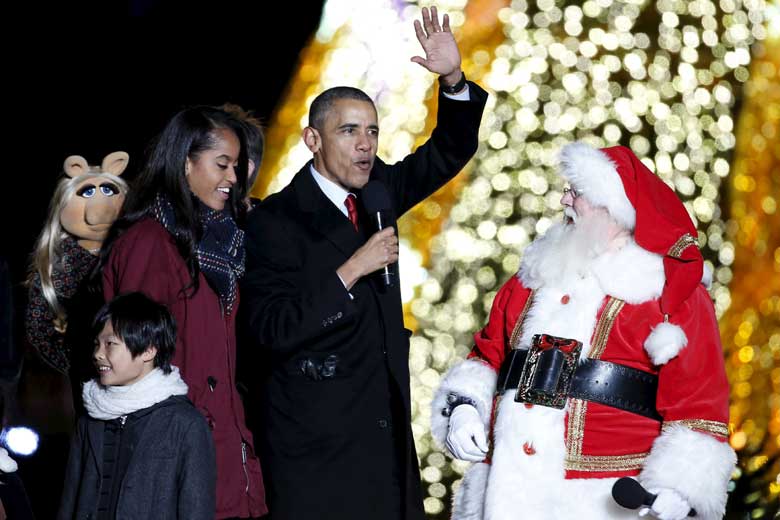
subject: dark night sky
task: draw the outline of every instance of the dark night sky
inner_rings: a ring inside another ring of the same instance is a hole
[[[66,156],[73,154],[83,155],[90,164],[97,164],[111,151],[126,150],[131,158],[126,177],[134,175],[142,165],[144,149],[174,113],[187,105],[237,103],[268,121],[297,63],[299,53],[316,29],[322,12],[322,1],[287,2],[265,1],[193,3],[176,0],[146,0],[134,2],[127,8],[132,12],[159,16],[65,26],[53,31],[46,29],[45,40],[31,46],[22,39],[5,40],[6,48],[11,50],[6,68],[5,102],[14,124],[6,138],[5,156],[13,159],[5,165],[1,205],[5,239],[0,252],[9,259],[13,277],[19,281],[25,270],[26,259],[45,217],[48,203]]]

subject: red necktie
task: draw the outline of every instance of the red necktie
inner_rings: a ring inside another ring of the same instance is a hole
[[[348,217],[356,231],[358,231],[358,217],[356,203],[356,196],[350,192],[344,202],[348,212]]]

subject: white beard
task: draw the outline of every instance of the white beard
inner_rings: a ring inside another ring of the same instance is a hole
[[[542,285],[552,284],[558,286],[575,278],[582,278],[588,274],[594,261],[609,249],[611,237],[615,224],[607,214],[595,213],[584,217],[569,214],[565,208],[566,216],[571,219],[552,226],[545,235],[537,239],[526,249],[520,271],[522,280],[532,288],[536,288]]]

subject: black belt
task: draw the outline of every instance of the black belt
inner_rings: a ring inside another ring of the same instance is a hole
[[[658,379],[656,375],[615,363],[592,359],[586,359],[579,362],[574,374],[568,397],[582,399],[603,404],[660,421],[661,417],[655,408]],[[497,393],[502,394],[507,390],[513,390],[518,388],[522,370],[529,350],[518,349],[510,351],[502,365],[498,378]]]

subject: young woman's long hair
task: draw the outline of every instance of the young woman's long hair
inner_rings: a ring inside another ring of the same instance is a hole
[[[76,194],[78,188],[84,181],[97,178],[110,181],[116,185],[122,193],[127,193],[128,189],[127,183],[118,176],[104,172],[92,172],[83,174],[73,178],[65,176],[58,183],[49,206],[48,215],[43,228],[36,242],[30,261],[30,267],[27,283],[32,284],[36,274],[40,279],[42,293],[59,323],[65,323],[67,318],[65,309],[59,301],[55,289],[53,279],[54,268],[59,265],[62,252],[62,242],[69,234],[63,227],[60,220],[60,216],[63,210]]]
[[[243,226],[246,210],[243,202],[247,187],[247,158],[245,133],[241,122],[223,110],[214,107],[198,106],[182,110],[170,120],[152,147],[146,164],[135,180],[118,219],[112,225],[101,251],[100,269],[107,263],[114,242],[131,226],[146,217],[151,216],[157,195],[161,194],[167,197],[173,207],[175,222],[172,230],[177,247],[188,268],[192,281],[192,288],[197,291],[199,268],[195,251],[202,232],[198,216],[198,199],[190,189],[185,173],[187,159],[196,160],[201,153],[214,148],[218,138],[215,131],[219,129],[227,129],[234,132],[240,143],[240,151],[236,175],[237,179],[226,205],[239,226]]]

